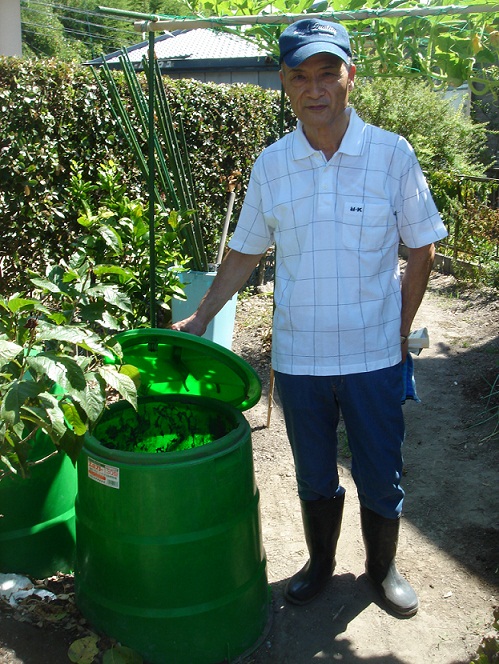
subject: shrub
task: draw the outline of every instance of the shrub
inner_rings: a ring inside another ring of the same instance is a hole
[[[432,85],[424,80],[393,78],[388,79],[380,78],[371,81],[363,80],[359,81],[351,95],[352,102],[361,117],[366,121],[402,135],[411,143],[425,172],[431,181],[432,174],[440,172],[473,176],[482,175],[486,168],[486,128],[484,124],[476,124],[461,110],[456,110],[451,102],[433,90]]]
[[[78,212],[69,191],[72,161],[79,164],[93,207],[98,208],[101,193],[98,188],[98,168],[111,159],[119,166],[121,180],[130,199],[145,198],[147,189],[90,70],[52,60],[40,61],[0,58],[0,105],[4,130],[0,139],[0,216],[3,228],[0,262],[0,292],[28,286],[25,275],[27,265],[40,270],[50,257],[69,257],[72,239],[80,232],[77,222]],[[167,90],[173,111],[182,114],[196,184],[199,188],[200,214],[204,221],[205,243],[212,256],[216,256],[230,189],[245,190],[252,162],[266,144],[278,137],[279,93],[251,86],[210,85],[188,80],[167,81]],[[125,91],[122,74],[115,72],[118,84]],[[242,202],[239,196],[233,209],[236,216]]]

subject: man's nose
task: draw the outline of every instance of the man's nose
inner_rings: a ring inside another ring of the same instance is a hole
[[[322,96],[324,89],[322,84],[319,78],[311,78],[309,82],[308,88],[308,92],[311,97],[318,98]]]

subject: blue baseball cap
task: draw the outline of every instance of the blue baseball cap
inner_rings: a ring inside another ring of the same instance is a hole
[[[341,24],[312,18],[301,20],[288,26],[282,33],[279,39],[280,55],[280,63],[284,61],[287,66],[293,68],[298,66],[306,59],[318,53],[330,53],[339,57],[347,64],[352,56],[348,32]]]

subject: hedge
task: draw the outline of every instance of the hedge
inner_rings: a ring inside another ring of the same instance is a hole
[[[2,132],[0,138],[0,221],[2,229],[2,241],[0,249],[0,294],[26,285],[25,267],[40,269],[48,257],[68,257],[73,236],[82,231],[77,222],[79,210],[70,193],[71,163],[78,164],[89,184],[96,184],[99,165],[112,160],[120,166],[129,197],[145,200],[147,188],[133,162],[128,149],[111,115],[90,69],[62,63],[55,60],[23,60],[15,58],[0,58],[0,105],[2,116]],[[164,79],[173,113],[181,113],[191,158],[200,211],[205,224],[206,242],[211,261],[215,258],[226,210],[229,188],[237,191],[233,218],[237,218],[252,164],[263,148],[278,137],[280,95],[276,92],[249,85],[218,85],[189,80]],[[126,99],[125,87],[119,71],[116,76]],[[98,206],[98,191],[93,195]]]

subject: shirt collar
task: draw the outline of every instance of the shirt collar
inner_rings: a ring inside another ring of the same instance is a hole
[[[349,116],[349,123],[346,131],[339,148],[337,152],[352,155],[359,155],[362,153],[364,144],[364,132],[367,124],[360,118],[352,107],[348,107],[346,111]],[[304,133],[302,121],[298,120],[297,128],[293,133],[292,156],[294,160],[297,160],[309,157],[318,152],[309,143]]]

